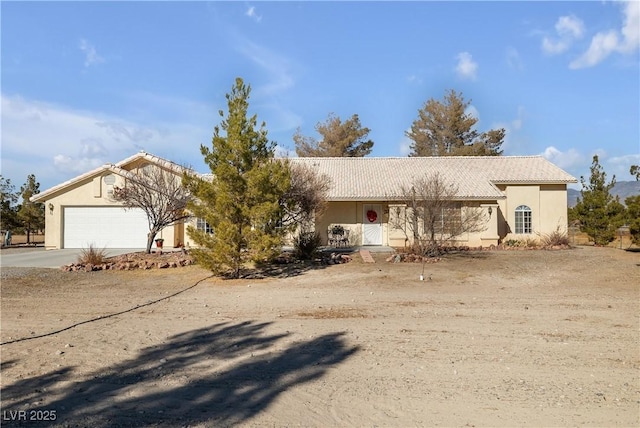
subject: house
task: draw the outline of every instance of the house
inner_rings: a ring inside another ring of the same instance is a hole
[[[327,177],[331,183],[325,212],[315,220],[315,229],[320,232],[324,244],[329,244],[328,229],[337,224],[349,231],[349,245],[373,245],[404,246],[406,235],[397,225],[402,206],[398,191],[402,185],[409,186],[416,178],[435,173],[458,190],[455,195],[461,210],[470,208],[485,211],[486,225],[481,232],[468,233],[456,238],[460,244],[472,246],[491,246],[508,239],[536,238],[542,234],[567,230],[567,184],[578,182],[575,178],[541,156],[500,156],[494,157],[314,158],[291,158],[290,162],[304,165]],[[180,173],[181,166],[143,151],[115,164],[107,164],[39,193],[32,200],[45,203],[45,248],[85,248],[92,243],[97,247],[126,248],[144,248],[149,227],[144,213],[137,209],[124,209],[110,198],[113,186],[122,185],[127,172],[152,164]],[[191,244],[183,222],[164,229],[161,234],[167,248]],[[193,226],[201,229],[209,227],[204,221],[192,219]]]
[[[402,247],[406,244],[406,233],[397,227],[398,221],[394,216],[402,215],[399,190],[402,186],[409,187],[415,179],[437,173],[443,182],[452,184],[457,190],[455,198],[462,210],[469,208],[485,211],[487,222],[482,232],[464,234],[456,238],[459,245],[477,246],[493,246],[506,239],[536,238],[558,230],[567,231],[567,183],[577,183],[576,179],[541,156],[509,156],[469,157],[340,158],[291,158],[291,162],[305,165],[328,177],[331,181],[326,212],[316,222],[315,227],[326,241],[327,231],[336,224],[350,231],[349,243],[355,245],[382,245]]]

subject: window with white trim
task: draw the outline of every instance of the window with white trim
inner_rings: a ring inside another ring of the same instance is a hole
[[[515,210],[515,234],[528,234],[532,233],[532,212],[529,206],[523,205],[519,205]]]
[[[205,220],[201,218],[197,218],[196,223],[196,228],[197,230],[205,232],[209,234],[213,234],[213,230],[211,226]]]

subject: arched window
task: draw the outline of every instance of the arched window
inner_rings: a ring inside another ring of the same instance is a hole
[[[532,212],[529,206],[523,205],[519,205],[515,210],[515,234],[528,234],[532,233]]]

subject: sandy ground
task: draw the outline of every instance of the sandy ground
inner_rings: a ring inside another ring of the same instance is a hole
[[[3,269],[1,286],[2,426],[255,426],[356,427],[459,426],[640,426],[640,254],[609,248],[580,247],[562,251],[501,251],[453,255],[425,267],[426,281],[420,282],[421,264],[384,263],[384,255],[375,255],[376,264],[366,264],[357,258],[348,264],[294,270],[264,279],[220,280],[195,266],[169,270],[77,273],[43,269]]]

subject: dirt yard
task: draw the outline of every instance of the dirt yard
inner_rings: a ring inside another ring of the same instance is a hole
[[[3,269],[1,286],[2,426],[165,426],[216,427],[220,426],[391,427],[422,426],[640,426],[640,254],[612,248],[580,247],[561,251],[499,251],[450,255],[438,263],[425,265],[425,281],[419,281],[422,264],[386,263],[384,254],[374,255],[376,264],[366,264],[356,257],[352,263],[312,268],[301,267],[264,279],[221,280],[194,266],[168,270],[75,272],[40,269]]]

